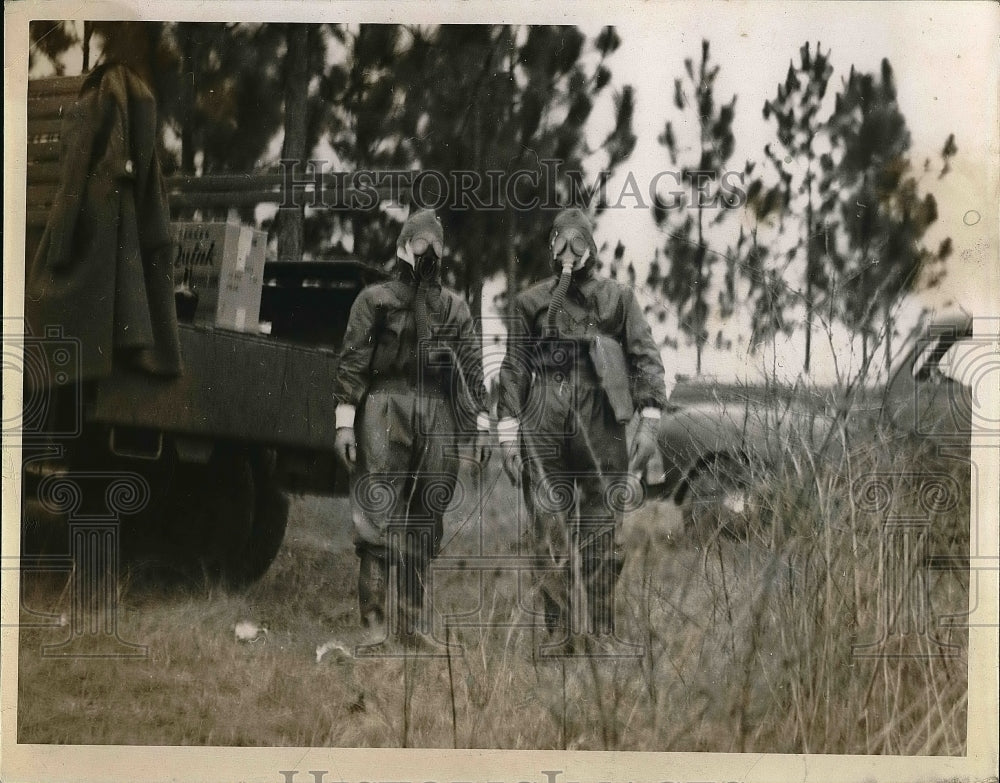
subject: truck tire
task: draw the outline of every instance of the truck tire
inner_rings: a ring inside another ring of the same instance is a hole
[[[251,460],[254,480],[254,510],[249,535],[243,543],[242,549],[235,547],[229,552],[225,563],[223,576],[228,584],[234,587],[246,586],[264,575],[280,550],[286,530],[289,506],[287,499],[279,487],[275,475],[275,462],[273,450],[263,450],[254,454]]]
[[[186,570],[193,568],[206,578],[234,587],[244,587],[260,578],[267,570],[280,550],[287,524],[288,503],[275,481],[273,452],[266,450],[251,450],[227,444],[217,444],[207,465],[179,464],[173,478],[167,523],[173,529],[174,559]]]
[[[217,444],[207,465],[177,462],[167,493],[163,525],[166,536],[165,559],[182,570],[215,581],[223,579],[230,566],[231,553],[243,551],[251,536],[255,506],[255,490],[252,467],[244,450]]]

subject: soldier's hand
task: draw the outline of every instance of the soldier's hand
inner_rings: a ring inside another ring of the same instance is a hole
[[[649,461],[657,451],[657,435],[659,420],[642,416],[634,436],[629,459],[629,471],[635,474],[643,471]]]
[[[503,445],[503,467],[505,472],[513,485],[516,487],[520,486],[523,462],[520,452],[519,444],[514,443]]]
[[[335,454],[349,472],[353,471],[356,465],[357,457],[356,451],[357,447],[354,429],[350,427],[342,427],[337,429],[335,440]]]

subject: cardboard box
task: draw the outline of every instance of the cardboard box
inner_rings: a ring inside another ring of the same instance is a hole
[[[174,244],[173,269],[179,320],[239,331],[257,332],[259,328],[259,315],[266,241],[266,233],[235,222],[215,223],[182,222],[171,225]]]

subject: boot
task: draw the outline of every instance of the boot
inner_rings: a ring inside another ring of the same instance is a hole
[[[359,559],[358,596],[360,619],[363,627],[369,628],[375,625],[384,625],[385,621],[388,565],[385,558],[369,549],[358,549]]]
[[[423,581],[424,575],[422,567],[415,556],[404,556],[397,570],[397,610],[396,623],[393,629],[399,637],[403,638],[417,632],[425,632],[425,614],[423,605],[425,594]]]
[[[615,607],[615,598],[617,581],[623,565],[623,560],[613,546],[604,549],[597,558],[584,558],[583,565],[591,633],[588,634],[583,646],[585,655],[613,658],[633,658],[641,656],[643,650],[641,645],[633,644],[619,639],[616,632]]]
[[[546,634],[539,642],[537,650],[539,657],[560,657],[574,654],[578,644],[579,629],[574,628],[573,612],[574,608],[571,597],[573,577],[572,570],[568,567],[561,573],[551,572],[534,575],[534,589],[536,593],[536,611],[540,610]]]
[[[547,592],[543,591],[541,595],[543,607],[543,612],[545,627],[547,631],[552,637],[565,636],[567,632],[567,628],[566,613],[563,606]]]
[[[429,656],[447,656],[448,646],[434,638],[431,619],[433,612],[431,604],[431,594],[426,585],[429,571],[429,563],[423,551],[403,557],[397,570],[397,585],[396,622],[391,634],[393,639],[401,646],[404,655]]]
[[[358,597],[360,620],[363,631],[360,643],[355,650],[355,655],[359,657],[377,657],[391,653],[389,636],[386,624],[387,581],[388,563],[381,553],[368,548],[359,547],[357,551],[359,559]]]
[[[615,581],[609,569],[599,567],[587,582],[587,599],[591,633],[598,636],[615,635]]]
[[[581,574],[587,605],[586,632],[598,636],[613,635],[615,628],[614,608],[615,592],[618,570],[615,561],[615,546],[613,529],[595,525],[581,532],[580,561]]]

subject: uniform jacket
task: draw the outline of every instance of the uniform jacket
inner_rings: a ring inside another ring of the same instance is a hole
[[[63,174],[52,212],[27,276],[26,316],[32,332],[43,335],[45,325],[61,325],[64,335],[79,340],[82,380],[109,376],[113,362],[121,361],[156,374],[177,375],[181,366],[170,249],[168,201],[156,151],[156,104],[150,89],[130,70],[117,64],[96,69],[85,82],[79,98],[64,120],[61,136]]]
[[[558,339],[574,341],[581,348],[577,353],[578,361],[592,362],[589,346],[598,335],[616,341],[624,352],[632,401],[635,410],[665,407],[667,403],[663,364],[644,315],[631,287],[589,274],[581,280],[574,277],[567,294],[564,306],[557,316]],[[508,337],[507,353],[500,371],[500,395],[498,405],[498,419],[518,418],[527,399],[533,374],[540,370],[545,358],[543,335],[548,308],[559,277],[553,276],[525,290],[516,297]],[[593,378],[593,367],[586,377]]]
[[[450,349],[451,363],[436,362],[429,366],[425,365],[423,379],[418,365],[416,329],[413,302],[417,287],[410,267],[404,263],[397,263],[394,279],[364,288],[352,306],[341,353],[334,393],[337,405],[359,406],[368,391],[382,383],[393,381],[401,382],[417,392],[421,383],[442,384],[458,396],[458,411],[473,419],[486,408],[486,395],[483,380],[481,339],[474,328],[469,307],[457,293],[438,284],[431,285],[427,296],[428,313],[432,343]]]

